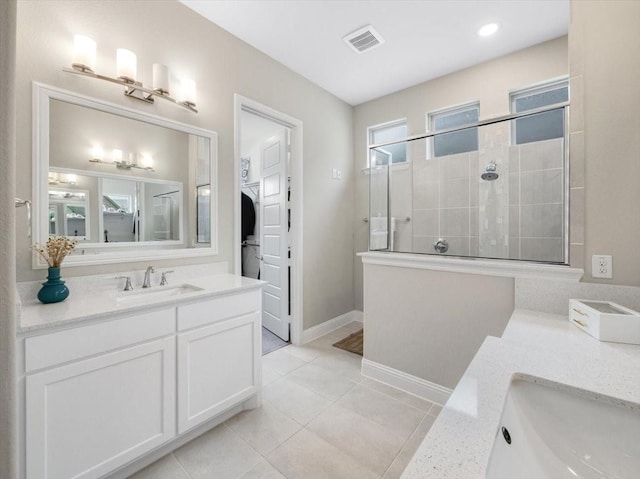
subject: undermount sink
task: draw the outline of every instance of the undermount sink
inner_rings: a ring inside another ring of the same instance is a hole
[[[620,400],[527,375],[516,375],[511,383],[489,461],[486,479],[544,478],[625,479],[637,478],[640,470],[640,405]]]
[[[181,296],[187,294],[202,291],[204,289],[190,284],[183,284],[172,286],[162,286],[120,293],[120,294],[116,296],[116,301],[122,304],[138,302],[154,301],[171,297]]]

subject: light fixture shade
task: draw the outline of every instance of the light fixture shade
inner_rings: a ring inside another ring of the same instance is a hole
[[[67,174],[67,182],[72,185],[78,184],[77,183],[77,175],[73,174]]]
[[[156,92],[162,95],[170,95],[169,80],[169,70],[167,66],[159,63],[153,63],[153,80],[152,89]]]
[[[153,160],[152,156],[147,154],[143,154],[141,158],[141,162],[140,166],[143,168],[152,168],[153,166]]]
[[[123,153],[122,150],[118,149],[113,149],[112,152],[112,161],[115,162],[121,162]]]
[[[119,48],[117,51],[117,78],[130,83],[135,83],[137,74],[137,59],[135,53],[126,49]]]
[[[76,34],[75,36],[74,34],[72,67],[77,70],[94,72],[96,65],[96,42],[87,36]]]
[[[93,147],[92,152],[92,159],[96,160],[101,161],[104,159],[104,151],[102,147],[97,145]]]
[[[196,83],[194,80],[183,78],[181,86],[181,101],[189,105],[195,106],[196,102]]]

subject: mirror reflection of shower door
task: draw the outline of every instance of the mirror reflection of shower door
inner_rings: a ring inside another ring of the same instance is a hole
[[[152,240],[156,241],[159,240],[167,240],[171,239],[171,199],[167,197],[155,197],[153,200],[153,235]]]
[[[262,255],[261,268],[261,279],[268,282],[263,291],[263,325],[269,330],[284,340],[289,341],[288,290],[288,256],[287,233],[287,214],[286,205],[287,187],[286,164],[287,153],[286,130],[284,129],[278,134],[271,138],[262,146],[261,155],[260,221],[260,242]]]

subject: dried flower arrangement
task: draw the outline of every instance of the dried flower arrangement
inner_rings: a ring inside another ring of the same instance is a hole
[[[45,245],[43,246],[37,243],[32,246],[33,252],[44,258],[49,267],[60,267],[62,262],[66,256],[70,254],[75,248],[77,241],[63,236],[55,236],[48,239]]]

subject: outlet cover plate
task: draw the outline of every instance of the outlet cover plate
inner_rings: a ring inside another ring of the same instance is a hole
[[[592,255],[592,277],[597,278],[612,279],[612,255]]]

